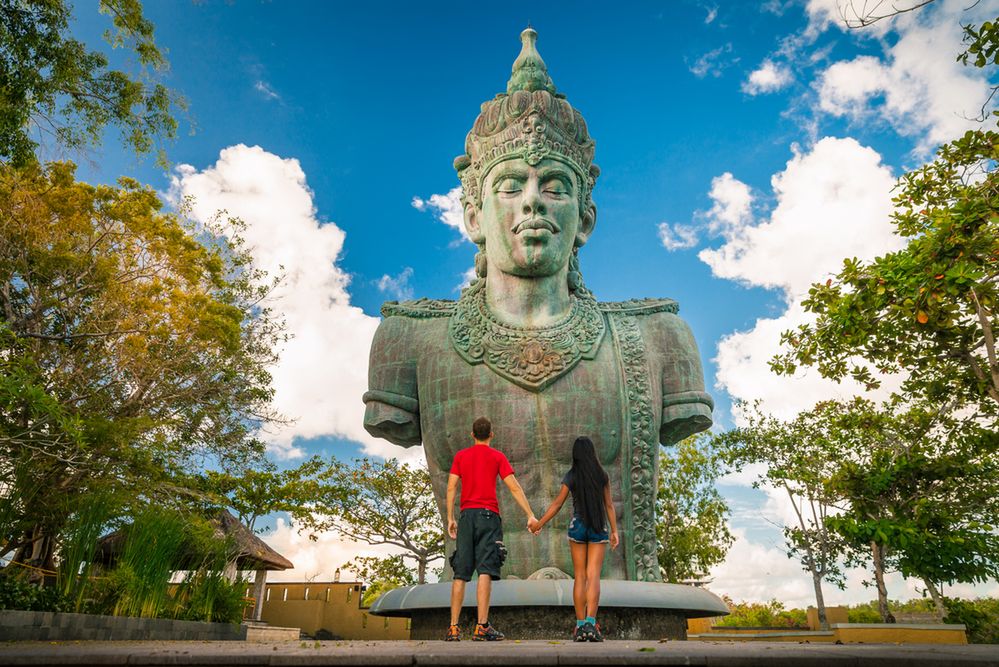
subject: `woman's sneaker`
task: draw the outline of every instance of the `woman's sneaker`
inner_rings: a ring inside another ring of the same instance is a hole
[[[590,626],[590,630],[588,640],[592,642],[603,642],[604,640],[598,623],[594,623],[594,624]]]
[[[583,631],[584,626],[576,625],[573,631],[573,642],[586,642],[587,640],[586,636]]]
[[[450,625],[446,634],[445,641],[461,641],[461,635],[459,626],[455,625]]]
[[[595,630],[594,625],[586,621],[578,630],[578,636],[581,638],[576,641],[582,641],[584,642],[593,641],[592,637]]]
[[[505,636],[490,625],[477,624],[472,637],[473,641],[497,641],[505,639]]]

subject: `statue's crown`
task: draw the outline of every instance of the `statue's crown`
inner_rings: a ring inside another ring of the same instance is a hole
[[[563,94],[558,93],[535,46],[537,34],[531,27],[521,33],[522,49],[514,64],[506,92],[482,104],[481,111],[466,139],[465,154],[456,157],[454,164],[462,183],[464,201],[480,205],[483,179],[493,166],[506,159],[521,158],[533,166],[545,158],[561,160],[576,172],[581,184],[583,203],[588,206],[590,193],[600,170],[593,163],[595,144],[588,134],[583,116],[567,102]]]

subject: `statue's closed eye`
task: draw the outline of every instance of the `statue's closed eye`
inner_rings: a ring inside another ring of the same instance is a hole
[[[499,182],[496,187],[496,192],[505,193],[514,193],[522,191],[522,184],[517,180],[510,178],[506,178]]]

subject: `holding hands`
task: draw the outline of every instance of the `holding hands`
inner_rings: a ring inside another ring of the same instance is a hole
[[[539,534],[541,529],[541,524],[532,514],[528,520],[527,528],[529,532],[535,535]]]

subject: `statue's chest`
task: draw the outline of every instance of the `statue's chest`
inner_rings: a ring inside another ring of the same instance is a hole
[[[506,454],[520,476],[530,470],[546,470],[546,477],[571,464],[571,444],[580,434],[592,438],[603,461],[609,465],[618,455],[626,417],[622,374],[612,340],[607,336],[592,359],[582,359],[570,370],[539,392],[520,387],[484,364],[470,364],[457,353],[445,336],[423,347],[418,363],[418,385],[421,427],[428,458],[442,470],[447,470],[454,453],[471,442],[471,423],[479,416],[488,417],[493,424],[495,446]]]

